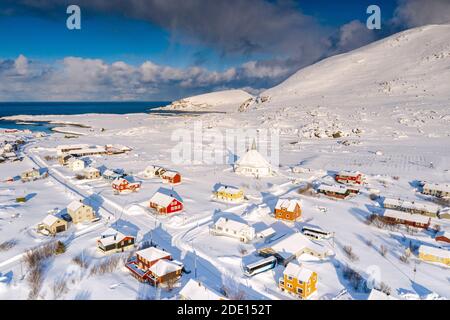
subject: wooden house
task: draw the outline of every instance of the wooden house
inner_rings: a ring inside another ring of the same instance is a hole
[[[160,176],[163,181],[163,182],[175,185],[176,184],[180,184],[181,182],[181,176],[179,172],[174,171],[170,171],[168,170],[161,174],[161,176]]]
[[[299,200],[293,199],[279,199],[276,204],[274,210],[274,212],[275,218],[288,221],[294,221],[298,220],[301,216],[301,203]]]
[[[335,176],[335,180],[340,183],[352,185],[361,185],[363,182],[363,177],[362,173],[353,171],[339,171]]]
[[[423,215],[431,217],[437,217],[440,210],[440,207],[431,203],[422,202],[418,201],[410,201],[399,199],[385,198],[383,202],[383,207],[388,209],[392,209],[409,213]]]
[[[113,181],[115,180],[123,177],[123,174],[118,173],[113,170],[107,169],[102,173],[102,178],[107,179],[105,180]]]
[[[54,215],[47,215],[37,227],[37,231],[45,235],[55,235],[58,233],[66,231],[68,228],[68,222],[63,219]]]
[[[63,154],[59,156],[58,157],[58,161],[60,165],[64,166],[68,165],[69,161],[73,160],[71,159],[76,159],[71,155],[67,154]]]
[[[183,202],[176,192],[165,188],[160,188],[151,198],[149,201],[149,207],[155,211],[159,214],[168,214],[181,212],[183,209]]]
[[[425,183],[423,187],[422,193],[428,195],[434,196],[439,198],[450,197],[450,185],[448,184],[437,184]]]
[[[136,192],[139,191],[141,187],[141,183],[139,182],[131,181],[133,180],[129,177],[122,177],[113,181],[112,186],[113,191],[116,193]]]
[[[419,252],[419,258],[424,261],[429,262],[440,263],[445,265],[450,266],[450,251],[448,250],[438,248],[424,245],[421,245],[418,250]]]
[[[84,175],[86,179],[96,179],[100,178],[100,172],[97,168],[91,167],[89,167],[84,170]]]
[[[83,170],[85,167],[85,163],[83,160],[76,158],[71,158],[67,161],[67,165],[70,170],[75,172]]]
[[[210,228],[210,233],[213,235],[219,235],[226,236],[238,239],[242,242],[247,243],[253,240],[256,236],[256,232],[254,228],[244,223],[229,219],[224,217],[220,217]]]
[[[94,211],[94,209],[90,206],[85,204],[80,200],[75,200],[70,203],[67,207],[67,212],[70,216],[74,224],[93,221],[96,217]]]
[[[324,194],[329,197],[340,199],[344,199],[348,197],[351,193],[348,188],[340,185],[329,185],[321,184],[317,189],[318,194],[319,193]]]
[[[33,169],[23,172],[20,176],[22,181],[24,182],[33,181],[39,179],[44,178],[48,176],[48,171],[44,170],[45,171],[42,171],[38,169],[33,168]]]
[[[164,174],[167,170],[165,168],[158,166],[153,165],[146,167],[146,168],[143,173],[144,177],[148,178],[159,177]]]
[[[399,211],[393,210],[384,210],[384,212],[380,215],[383,221],[389,224],[401,224],[417,228],[428,229],[431,223],[431,218],[421,215],[416,215]]]
[[[213,198],[217,200],[222,201],[233,203],[239,203],[243,201],[244,199],[244,191],[241,189],[236,187],[225,185],[220,185],[216,187],[216,188],[213,192]]]
[[[180,300],[229,300],[223,296],[223,295],[212,289],[206,286],[202,283],[198,281],[193,279],[189,279],[188,283],[179,291]]]
[[[130,235],[126,235],[113,228],[109,228],[109,229],[102,233],[99,239],[97,239],[97,247],[99,251],[106,254],[111,253],[124,252],[124,251],[133,249],[135,245],[135,237]]]
[[[279,280],[278,286],[282,291],[287,292],[301,299],[306,299],[308,298],[317,291],[317,287],[318,277],[317,273],[294,262],[289,262],[284,270],[283,275]]]
[[[177,261],[174,261],[163,259],[155,263],[148,271],[148,282],[153,285],[157,285],[173,283],[177,281],[181,277],[183,269],[183,264]]]

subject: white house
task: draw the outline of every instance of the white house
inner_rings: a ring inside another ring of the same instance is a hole
[[[187,283],[180,291],[180,299],[183,300],[228,300],[224,296],[194,279],[190,279]]]
[[[210,233],[214,235],[221,235],[236,238],[245,243],[252,241],[256,235],[255,229],[247,224],[243,223],[233,220],[227,218],[221,217],[210,227]]]
[[[162,167],[153,165],[150,165],[145,169],[143,173],[144,177],[149,178],[158,177],[162,175],[162,174],[167,170]]]
[[[253,143],[252,148],[237,161],[234,166],[234,171],[238,174],[247,176],[264,177],[270,176],[274,175],[274,171],[271,165],[256,149],[255,143]]]
[[[428,195],[430,195],[438,197],[450,197],[450,184],[435,184],[427,183],[423,186],[423,190],[422,193]]]
[[[83,170],[85,167],[85,163],[83,160],[75,158],[71,158],[68,162],[68,167],[70,170],[75,172]]]

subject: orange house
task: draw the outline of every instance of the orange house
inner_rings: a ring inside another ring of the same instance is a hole
[[[318,278],[317,273],[299,265],[295,263],[290,262],[286,267],[283,273],[283,277],[279,279],[279,288],[283,291],[285,291],[298,297],[301,299],[308,299],[311,295],[317,291],[317,284]]]
[[[301,207],[300,202],[299,200],[287,199],[279,199],[275,207],[274,212],[275,218],[288,221],[295,221],[301,217]]]

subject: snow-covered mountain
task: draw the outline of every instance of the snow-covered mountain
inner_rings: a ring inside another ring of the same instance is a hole
[[[224,90],[190,97],[175,101],[163,109],[166,110],[200,111],[235,111],[246,100],[253,98],[250,94],[242,90]]]
[[[296,105],[300,102],[322,102],[333,105],[339,103],[365,105],[399,101],[416,101],[422,103],[426,101],[437,101],[450,103],[450,25],[431,25],[423,27],[407,30],[361,48],[347,53],[331,57],[299,71],[280,84],[262,93],[260,97],[269,98],[270,104]]]

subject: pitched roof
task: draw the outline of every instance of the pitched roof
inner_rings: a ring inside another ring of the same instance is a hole
[[[443,184],[445,183],[437,184],[427,183],[422,187],[425,189],[435,190],[443,192],[450,192],[450,184]]]
[[[372,289],[368,297],[368,300],[397,300],[397,299],[391,296],[386,294],[383,292],[376,289]]]
[[[245,231],[253,229],[254,228],[250,226],[245,223],[244,223],[226,218],[222,217],[220,217],[214,224],[215,227],[220,226],[218,227],[226,228],[230,230],[238,232]]]
[[[430,221],[430,217],[425,216],[417,214],[412,214],[399,211],[395,210],[385,210],[382,216],[390,218],[396,219],[413,222],[416,223],[424,224],[428,224]]]
[[[76,200],[72,201],[67,207],[67,210],[76,211],[82,207],[84,205],[82,201],[80,200]]]
[[[160,206],[165,207],[169,206],[172,202],[174,200],[182,201],[177,195],[175,192],[168,189],[162,188],[161,188],[157,191],[156,191],[154,195],[150,198],[149,202],[154,203],[155,203]]]
[[[319,184],[318,190],[323,191],[331,192],[336,193],[343,194],[347,193],[348,189],[347,187],[340,185],[331,185],[321,184],[320,186]]]
[[[236,162],[236,166],[239,167],[262,168],[271,168],[271,166],[269,162],[255,149],[251,149],[245,154]]]
[[[47,215],[42,221],[42,223],[48,226],[52,226],[52,225],[60,220],[62,220],[56,216],[52,215]]]
[[[217,192],[223,192],[231,194],[237,194],[242,191],[241,189],[233,186],[225,185],[221,185],[217,190]]]
[[[292,234],[282,238],[282,239],[274,243],[270,248],[277,253],[283,257],[287,258],[293,255],[297,255],[306,248],[321,254],[327,254],[328,250],[325,247],[310,240],[307,237],[300,233],[297,232]]]
[[[176,175],[180,173],[175,171],[169,170],[167,172],[166,170],[163,174],[164,177],[167,177],[172,178],[176,176]]]
[[[108,228],[107,230],[103,232],[98,240],[100,242],[105,246],[106,246],[120,242],[123,239],[128,236],[113,228]]]
[[[300,207],[301,204],[299,200],[295,199],[288,199],[282,198],[284,199],[279,199],[276,204],[275,209],[285,209],[290,212],[292,212],[295,210],[297,203]]]
[[[187,283],[180,291],[180,295],[186,299],[193,300],[226,300],[226,298],[212,289],[197,281],[193,279],[189,279]]]
[[[313,275],[313,271],[297,264],[292,262],[290,262],[286,267],[283,273],[285,275],[290,276],[294,278],[303,282],[308,282],[312,275]]]
[[[168,252],[162,250],[155,247],[150,247],[136,252],[136,254],[148,261],[153,261],[165,258],[166,257],[172,255]]]
[[[358,171],[348,171],[345,170],[338,172],[337,176],[353,177],[358,177],[356,176],[363,175]]]
[[[183,267],[182,265],[177,263],[173,261],[162,259],[155,263],[149,270],[151,273],[159,277],[166,275],[170,273],[175,272],[182,269]]]
[[[423,245],[422,244],[419,248],[419,253],[429,254],[430,255],[443,258],[450,259],[450,252],[449,250],[441,249],[440,248]]]
[[[431,203],[412,201],[390,198],[385,198],[383,202],[383,205],[397,206],[400,207],[407,209],[424,211],[437,214],[441,208],[437,205],[431,204]]]

